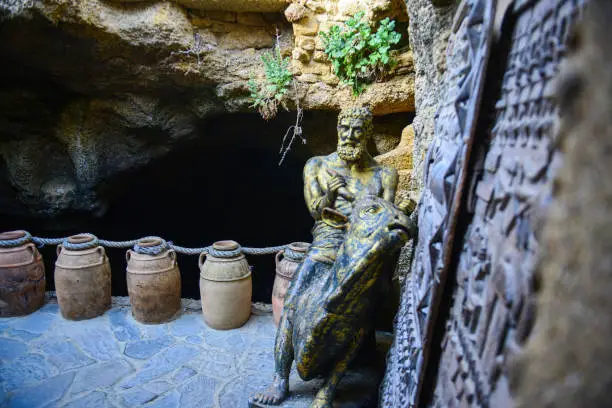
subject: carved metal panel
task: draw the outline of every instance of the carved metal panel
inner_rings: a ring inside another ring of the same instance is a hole
[[[456,224],[456,214],[461,197],[466,174],[465,168],[468,161],[473,139],[474,119],[477,113],[492,36],[494,0],[465,0],[459,8],[455,17],[452,36],[447,49],[447,68],[442,85],[442,101],[435,118],[435,137],[428,151],[425,167],[425,188],[419,204],[419,235],[411,271],[404,285],[400,307],[396,320],[396,337],[389,355],[386,375],[382,386],[381,405],[385,407],[416,407],[431,332],[431,322],[434,321],[446,272]]]
[[[554,76],[565,53],[565,39],[572,23],[577,18],[582,0],[546,0],[527,2],[522,0],[515,3],[512,31],[503,34],[512,38],[500,93],[493,109],[495,118],[485,159],[473,174],[477,176],[468,209],[474,209],[474,215],[465,235],[456,273],[451,312],[446,327],[438,369],[433,405],[439,407],[513,407],[504,364],[511,355],[519,350],[530,330],[534,313],[532,279],[538,253],[534,216],[549,199],[552,177],[561,158],[555,147],[554,126],[556,108],[552,98]]]

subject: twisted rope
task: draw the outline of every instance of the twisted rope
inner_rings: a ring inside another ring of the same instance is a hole
[[[153,255],[157,255],[170,248],[165,240],[161,238],[157,237],[148,237],[140,240],[133,246],[133,250],[137,253],[142,254]],[[155,239],[160,241],[160,244],[153,246],[141,246],[140,243],[146,239]]]
[[[279,246],[260,248],[242,247],[242,252],[247,255],[263,255],[274,254],[288,247],[288,245],[282,245],[280,246]]]
[[[210,246],[211,247],[207,247],[207,249],[206,253],[209,255],[220,258],[233,258],[238,256],[242,253],[242,249],[239,245],[237,249],[231,250],[218,250]]]
[[[100,245],[111,248],[129,248],[134,246],[140,240],[120,241],[99,240]],[[144,237],[146,238],[141,238],[143,239],[148,238],[150,237]]]
[[[292,250],[291,248],[287,246],[284,250],[284,255],[287,259],[298,262],[302,262],[304,259],[306,255],[304,252],[300,252]]]
[[[93,248],[99,246],[99,241],[97,237],[91,234],[79,234],[82,235],[90,235],[93,239],[89,241],[81,243],[74,243],[70,242],[68,238],[65,238],[61,245],[68,250],[75,250],[75,251]]]
[[[20,246],[31,241],[33,239],[32,238],[31,234],[26,231],[24,236],[16,239],[10,239],[0,240],[0,248],[8,248]]]
[[[32,242],[34,242],[38,247],[42,247],[46,245],[58,245],[62,243],[63,243],[66,238],[48,238],[32,237]]]
[[[67,242],[67,237],[61,238],[55,238],[33,237],[26,231],[26,236],[22,238],[14,240],[0,240],[0,247],[9,247],[18,246],[30,241],[34,242],[37,246],[42,247],[45,245],[57,245],[61,244],[68,249],[83,249],[99,245],[108,248],[133,248],[135,252],[146,254],[156,255],[160,253],[165,249],[170,248],[181,254],[190,255],[198,255],[202,253],[206,253],[216,257],[225,258],[235,257],[242,253],[246,255],[265,255],[274,254],[285,249],[285,256],[295,260],[302,260],[304,256],[289,249],[287,245],[258,248],[250,247],[240,247],[235,250],[229,251],[220,251],[215,249],[211,246],[194,248],[190,248],[176,245],[171,241],[167,242],[159,237],[153,236],[149,236],[134,240],[124,241],[114,241],[95,238],[96,245],[89,242],[81,244],[71,244]],[[138,242],[145,239],[159,239],[163,242],[161,246],[149,247],[139,247]]]

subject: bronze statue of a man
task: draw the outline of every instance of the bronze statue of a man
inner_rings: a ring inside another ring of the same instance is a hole
[[[249,406],[278,405],[288,396],[288,380],[293,360],[302,379],[307,380],[323,375],[327,380],[315,397],[312,407],[331,407],[335,389],[347,366],[373,329],[372,309],[379,298],[381,277],[384,272],[382,265],[414,231],[414,226],[402,210],[393,205],[398,181],[397,172],[392,168],[381,165],[372,158],[365,147],[373,129],[371,112],[365,108],[352,108],[341,111],[338,120],[338,150],[330,155],[311,158],[304,167],[304,189],[307,206],[315,221],[312,244],[287,293],[275,343],[275,373],[272,383],[266,390],[251,397]]]
[[[330,263],[334,261],[336,253],[343,239],[344,230],[331,227],[320,219],[324,208],[332,208],[346,216],[350,216],[354,200],[366,194],[378,196],[390,202],[394,202],[398,180],[397,171],[393,168],[381,165],[373,159],[366,148],[367,142],[373,131],[372,114],[368,108],[350,108],[341,111],[338,117],[338,142],[336,151],[326,156],[317,156],[309,159],[305,166],[303,175],[305,200],[308,208],[316,223],[312,231],[313,241],[308,256],[315,261]]]

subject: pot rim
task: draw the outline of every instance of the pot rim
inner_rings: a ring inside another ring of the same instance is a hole
[[[217,241],[213,243],[213,249],[223,251],[231,251],[235,250],[239,248],[239,243],[233,240],[220,240],[222,241]]]
[[[82,234],[79,234],[68,237],[67,241],[72,244],[80,244],[90,242],[92,242],[95,238],[93,235],[86,233]]]
[[[12,231],[8,231],[0,233],[0,240],[11,240],[23,238],[28,234],[25,230],[14,230]]]
[[[138,246],[143,247],[153,247],[158,246],[162,244],[162,240],[158,238],[146,238],[138,241]]]

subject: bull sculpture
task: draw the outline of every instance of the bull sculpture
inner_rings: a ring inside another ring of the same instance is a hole
[[[348,366],[374,329],[373,311],[380,298],[385,265],[408,238],[416,235],[416,225],[403,210],[383,199],[375,196],[366,196],[355,202],[350,219],[327,207],[321,216],[325,222],[337,228],[346,228],[346,235],[333,264],[317,263],[315,268],[300,268],[294,281],[288,291],[275,343],[275,373],[272,384],[264,391],[252,396],[249,402],[250,407],[280,404],[288,395],[288,380],[293,361],[302,380],[310,380],[316,377],[325,377],[324,385],[318,392],[311,407],[332,407],[335,390]]]

